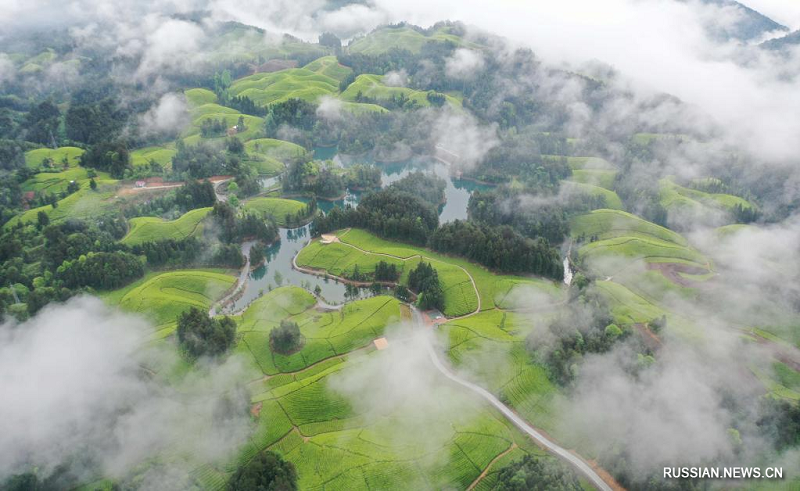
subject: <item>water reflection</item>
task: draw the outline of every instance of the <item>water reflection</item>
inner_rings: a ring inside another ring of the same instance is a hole
[[[329,304],[340,304],[355,298],[369,295],[368,290],[355,291],[342,283],[299,271],[293,268],[293,259],[310,239],[310,225],[297,228],[279,228],[280,240],[269,246],[265,251],[266,263],[251,272],[242,295],[233,305],[233,311],[239,311],[261,295],[279,286],[290,285],[300,286],[309,291],[319,291],[320,296]],[[382,185],[385,187],[417,170],[435,174],[446,181],[445,195],[447,202],[439,207],[440,224],[459,219],[466,219],[468,202],[473,190],[484,190],[490,187],[467,180],[452,178],[447,165],[427,159],[387,164],[377,164],[382,173]],[[317,147],[314,153],[316,158],[334,161],[337,165],[348,166],[357,163],[373,163],[366,158],[338,157],[335,147],[327,148]],[[334,207],[357,206],[362,194],[361,192],[348,190],[343,199],[332,201],[319,200],[318,204],[321,210],[326,213]],[[262,179],[262,185],[267,188],[277,185],[281,180],[277,177]],[[307,202],[308,198],[297,198],[301,201]]]
[[[376,163],[381,172],[382,187],[386,187],[413,172],[418,170],[436,175],[442,178],[446,182],[445,194],[446,202],[439,207],[439,215],[440,223],[446,223],[458,219],[467,220],[467,208],[470,196],[474,190],[488,190],[491,186],[464,179],[459,179],[452,177],[448,166],[432,159],[416,159],[395,163]],[[359,163],[374,163],[370,157],[340,157],[336,152],[336,147],[316,147],[314,152],[315,158],[331,160],[338,165],[345,167]],[[319,208],[326,213],[334,207],[357,206],[363,192],[347,189],[344,199],[329,201],[319,200]],[[300,198],[301,201],[308,202],[308,198]]]
[[[339,304],[351,299],[353,292],[348,292],[343,283],[299,271],[293,268],[293,257],[310,241],[309,225],[293,229],[279,228],[280,240],[267,247],[265,254],[266,260],[265,264],[251,272],[242,296],[233,304],[233,311],[239,311],[262,294],[280,286],[290,285],[299,286],[313,292],[319,287],[321,297],[330,304]],[[357,295],[362,296],[367,293],[363,291]]]

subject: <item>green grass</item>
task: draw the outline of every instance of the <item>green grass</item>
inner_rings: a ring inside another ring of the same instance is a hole
[[[721,193],[709,193],[681,186],[675,183],[670,179],[662,179],[659,181],[660,189],[660,203],[668,210],[672,210],[684,208],[701,212],[704,207],[708,207],[721,210],[731,210],[737,205],[747,209],[754,207],[750,202],[737,196]]]
[[[255,169],[260,176],[271,177],[281,174],[286,168],[285,164],[273,158],[257,156],[248,156],[247,160],[243,160],[243,163]]]
[[[566,187],[568,191],[591,195],[592,196],[603,196],[605,204],[604,208],[610,209],[621,210],[623,206],[622,202],[617,193],[608,189],[594,185],[570,181],[562,181],[562,186]]]
[[[457,45],[473,47],[478,46],[473,43],[468,42],[456,35],[452,34],[449,27],[442,27],[427,36],[408,27],[391,27],[387,26],[379,28],[362,38],[351,41],[347,48],[349,52],[374,56],[383,54],[395,48],[405,49],[417,54],[426,42],[451,42]]]
[[[171,239],[180,240],[192,236],[197,237],[203,234],[203,221],[212,209],[208,207],[189,211],[177,219],[170,221],[155,217],[140,217],[132,218],[129,222],[130,228],[128,234],[120,241],[127,245],[135,245],[145,242]]]
[[[325,245],[315,240],[302,250],[297,258],[298,265],[325,270],[337,276],[350,275],[357,264],[362,273],[373,273],[376,263],[383,261],[397,265],[401,272],[401,282],[407,281],[408,273],[423,259],[433,265],[438,271],[445,295],[444,314],[451,317],[464,315],[477,309],[477,297],[465,269],[474,278],[480,297],[482,310],[494,308],[496,301],[504,305],[510,305],[523,295],[533,296],[543,304],[558,302],[562,294],[558,286],[549,280],[494,274],[479,266],[462,259],[442,255],[426,249],[384,240],[359,228],[338,233],[343,244],[334,243]],[[345,244],[350,244],[369,252],[388,255],[392,257],[364,253]],[[516,294],[508,295],[513,289]]]
[[[172,159],[176,153],[176,149],[172,148],[157,146],[151,146],[133,150],[130,154],[131,164],[136,167],[147,165],[152,161],[156,162],[166,169],[171,168],[171,163]]]
[[[39,168],[44,160],[48,158],[52,160],[52,165],[57,168],[62,169],[62,160],[66,157],[70,167],[78,166],[80,161],[80,156],[84,153],[83,149],[75,147],[60,147],[56,149],[43,148],[32,150],[25,153],[25,162],[27,167],[34,169]]]
[[[76,218],[80,219],[93,218],[114,211],[116,207],[114,201],[115,191],[106,189],[113,186],[98,182],[99,186],[97,191],[92,191],[89,187],[88,181],[85,181],[80,190],[58,201],[58,207],[54,209],[51,205],[33,208],[9,220],[3,227],[12,228],[17,222],[28,223],[36,223],[39,210],[45,212],[52,223],[68,218]],[[106,181],[106,183],[114,183],[117,181]]]
[[[213,103],[208,103],[197,106],[191,109],[191,113],[192,117],[196,118],[202,116],[214,114],[227,114],[231,115],[235,114],[238,115],[239,113],[235,109],[225,106],[223,106],[215,102]]]
[[[224,120],[227,128],[231,128],[237,124],[240,117],[244,119],[246,130],[236,133],[237,138],[245,142],[251,140],[258,138],[263,135],[264,123],[264,119],[256,116],[241,114],[234,110],[213,104],[201,106],[192,112],[193,119],[190,127],[184,135],[184,142],[188,144],[196,144],[202,137],[200,133],[203,122],[207,120]]]
[[[571,233],[573,237],[584,235],[587,239],[595,235],[601,240],[625,236],[634,236],[657,239],[682,246],[688,246],[687,240],[679,234],[666,228],[647,221],[627,212],[616,210],[595,210],[590,213],[574,217],[570,223]]]
[[[599,281],[595,283],[597,288],[610,302],[611,310],[615,320],[618,324],[628,325],[636,323],[644,323],[666,314],[667,312],[624,286],[613,281]]]
[[[360,272],[369,274],[373,272],[378,262],[382,260],[397,265],[402,271],[401,281],[406,283],[408,273],[419,264],[420,259],[415,257],[406,261],[374,255],[366,254],[344,244],[335,243],[323,245],[319,241],[315,241],[302,250],[297,259],[298,265],[323,270],[337,276],[351,276],[357,264]],[[446,262],[425,256],[427,260],[437,269],[444,293],[445,314],[451,316],[463,315],[474,311],[477,307],[477,297],[466,273],[460,269]]]
[[[350,102],[344,101],[346,102],[342,102],[342,109],[356,115],[360,115],[372,113],[389,113],[389,110],[377,104],[365,103]]]
[[[194,88],[183,91],[189,104],[196,107],[217,102],[217,96],[213,91],[202,88]]]
[[[71,181],[75,181],[79,184],[85,184],[89,182],[88,171],[81,167],[73,167],[68,170],[60,172],[44,172],[36,174],[21,185],[23,192],[31,191],[38,192],[59,193],[66,190]],[[104,172],[97,172],[96,182],[107,181],[111,180],[109,174]]]
[[[419,106],[424,107],[430,106],[427,96],[427,92],[412,89],[405,87],[391,87],[384,84],[382,75],[368,74],[363,74],[358,76],[354,82],[348,86],[346,90],[341,94],[341,98],[346,101],[355,102],[359,93],[366,97],[382,100],[389,100],[396,97],[405,96],[410,100],[416,102]],[[446,95],[447,102],[454,107],[461,107],[460,101],[456,98],[450,95]]]
[[[573,170],[571,180],[579,183],[588,184],[601,187],[610,190],[614,190],[614,182],[617,172],[618,171],[612,170],[588,169],[578,169]]]
[[[332,78],[341,82],[343,80],[352,72],[351,68],[338,63],[336,56],[328,55],[317,59],[303,67],[305,69]]]
[[[529,441],[481,402],[444,381],[437,385],[438,394],[448,407],[458,407],[458,411],[447,411],[438,407],[422,410],[412,401],[404,401],[379,414],[366,412],[334,389],[334,379],[368,369],[361,365],[387,352],[373,352],[368,355],[339,362],[324,362],[325,369],[299,380],[295,376],[291,382],[254,397],[253,401],[263,401],[260,420],[275,421],[274,428],[260,422],[257,437],[251,438],[251,453],[266,448],[281,454],[298,469],[299,489],[361,489],[367,486],[378,489],[441,488],[467,488],[493,459],[508,449],[515,443],[521,447],[519,453],[535,451]]]
[[[251,304],[239,319],[240,342],[237,350],[254,361],[254,366],[267,375],[289,372],[297,372],[327,359],[331,359],[331,363],[319,370],[310,370],[294,374],[292,378],[274,386],[266,387],[267,391],[255,400],[265,400],[310,384],[337,367],[339,362],[334,362],[335,358],[367,345],[382,335],[386,327],[401,320],[400,302],[393,297],[377,296],[349,303],[339,312],[319,312],[312,309],[316,302],[313,296],[299,287],[287,286],[269,292]],[[283,355],[272,351],[269,346],[269,332],[280,324],[284,318],[298,323],[305,342],[301,350],[290,355]]]
[[[234,284],[235,278],[219,270],[183,270],[159,273],[149,273],[144,278],[121,289],[100,294],[109,304],[118,306],[126,311],[142,314],[152,321],[156,327],[158,337],[167,335],[175,329],[176,319],[183,312],[193,306],[207,311],[213,302]]]
[[[285,101],[292,98],[297,98],[316,103],[323,95],[335,95],[338,91],[338,80],[329,76],[303,68],[295,68],[269,73],[259,73],[236,80],[229,89],[231,96],[247,96],[258,105],[262,106]]]
[[[286,218],[287,214],[293,216],[299,213],[303,213],[306,208],[306,204],[296,200],[279,198],[254,198],[247,201],[244,205],[244,209],[250,211],[254,211],[268,215],[274,218],[278,225],[284,227],[288,225]]]
[[[602,259],[617,256],[628,261],[632,259],[652,260],[665,259],[676,259],[689,262],[702,268],[707,268],[708,260],[700,253],[692,249],[659,239],[631,236],[625,236],[591,242],[581,247],[579,256],[588,261],[598,261]]]
[[[245,142],[245,148],[248,154],[274,159],[281,162],[286,162],[293,159],[302,158],[306,155],[307,151],[302,147],[296,144],[286,141],[268,138],[259,138]]]

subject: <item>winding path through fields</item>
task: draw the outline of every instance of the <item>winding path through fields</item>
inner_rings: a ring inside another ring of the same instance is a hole
[[[545,449],[563,460],[592,482],[595,487],[603,491],[613,491],[594,469],[580,457],[557,444],[527,422],[487,390],[454,374],[440,359],[429,337],[426,336],[425,348],[431,361],[437,370],[447,378],[477,394],[498,410],[514,425]],[[216,314],[216,305],[223,305],[237,294],[245,285],[249,271],[249,251],[254,242],[247,242],[242,245],[242,252],[245,256],[247,262],[241,271],[237,287],[228,295],[212,306],[209,312],[212,316]],[[481,311],[481,302],[480,293],[473,277],[466,268],[455,265],[467,275],[475,291],[478,305],[474,312],[452,319],[460,319],[474,315]],[[387,257],[406,261],[417,256],[424,257],[420,254],[404,258],[388,254],[368,251],[346,242],[339,242],[366,254]],[[420,328],[425,328],[425,323],[419,310],[412,305],[412,316],[415,324]],[[292,264],[295,269],[314,275],[322,275],[321,272],[301,267],[296,263],[297,254],[292,259]],[[323,305],[330,308],[335,306]]]
[[[551,440],[528,423],[484,388],[458,377],[443,364],[428,336],[425,345],[430,359],[439,372],[452,381],[478,394],[498,410],[519,429],[529,436],[548,451],[556,455],[571,465],[591,481],[594,486],[603,491],[612,491],[611,487],[582,459]],[[417,309],[412,307],[415,322],[419,327],[424,328],[421,314]]]
[[[589,464],[579,457],[551,440],[528,423],[486,389],[459,377],[449,370],[440,359],[427,335],[425,346],[431,361],[438,371],[450,380],[478,394],[504,415],[509,421],[548,451],[556,455],[569,464],[591,481],[594,486],[603,491],[612,491],[612,489]],[[468,270],[460,266],[455,265],[467,275],[475,291],[478,301],[477,309],[473,312],[450,320],[466,318],[481,312],[481,297],[475,280]],[[387,257],[404,261],[421,255],[416,255],[404,258],[384,253],[371,252],[345,242],[338,242],[344,245],[351,247],[365,254]],[[424,328],[425,324],[418,309],[411,306],[415,324],[420,328]],[[305,270],[296,265],[296,255],[292,263],[297,269]],[[308,271],[314,274],[319,274],[319,272]]]

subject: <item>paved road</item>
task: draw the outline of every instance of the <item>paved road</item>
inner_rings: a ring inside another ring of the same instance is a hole
[[[441,361],[428,337],[427,336],[426,349],[433,364],[448,379],[476,393],[482,397],[498,410],[519,429],[528,435],[550,452],[561,458],[576,469],[593,483],[595,487],[603,491],[612,491],[611,487],[583,460],[549,439],[530,425],[488,391],[477,385],[462,379],[450,371]],[[425,328],[418,309],[412,307],[415,321],[419,327]]]

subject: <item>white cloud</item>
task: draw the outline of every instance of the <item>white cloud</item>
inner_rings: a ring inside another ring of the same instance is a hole
[[[452,56],[446,60],[446,65],[445,70],[447,75],[452,78],[461,79],[470,79],[476,77],[476,72],[484,66],[483,56],[478,52],[470,49],[460,48],[455,51]]]
[[[190,121],[186,99],[182,93],[168,93],[161,97],[159,101],[144,114],[140,117],[140,123],[145,134],[178,134],[188,125]]]
[[[249,429],[249,418],[245,409],[241,415],[222,422],[212,420],[220,395],[234,388],[235,382],[250,379],[237,358],[232,358],[206,375],[190,374],[175,387],[168,389],[152,380],[145,366],[168,370],[178,361],[171,349],[150,347],[144,344],[154,329],[141,318],[116,312],[94,297],[80,297],[61,305],[49,306],[32,319],[19,325],[0,324],[0,372],[4,374],[0,385],[5,401],[0,406],[0,480],[12,473],[26,470],[28,465],[37,465],[43,475],[70,457],[78,456],[77,463],[89,462],[100,467],[91,469],[118,478],[144,459],[166,449],[194,456],[202,462],[225,457],[246,439]],[[72,469],[79,474],[89,469]]]

